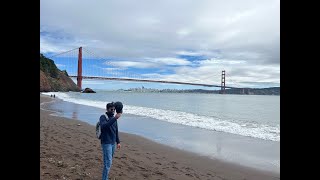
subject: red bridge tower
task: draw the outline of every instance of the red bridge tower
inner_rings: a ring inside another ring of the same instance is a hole
[[[77,85],[80,89],[81,91],[82,89],[82,47],[79,48],[78,61],[78,68],[77,81]]]

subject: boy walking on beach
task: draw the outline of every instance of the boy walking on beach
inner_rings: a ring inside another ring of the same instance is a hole
[[[116,142],[118,151],[121,147],[118,133],[118,129],[117,120],[121,117],[122,111],[122,107],[123,107],[121,102],[112,103],[114,102],[107,104],[106,109],[107,110],[106,115],[101,115],[99,121],[100,121],[101,131],[101,143],[103,155],[103,163],[104,163],[103,167],[102,180],[108,180],[108,176],[112,163],[112,159],[114,154]],[[117,113],[114,117],[114,113],[117,109]],[[106,117],[107,115],[108,119]]]

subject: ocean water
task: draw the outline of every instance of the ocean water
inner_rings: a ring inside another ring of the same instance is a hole
[[[243,165],[269,171],[280,172],[280,96],[238,95],[205,94],[185,93],[150,93],[128,92],[102,91],[97,91],[97,93],[91,94],[72,92],[50,92],[42,94],[48,95],[55,94],[59,101],[49,106],[51,110],[56,111],[58,115],[81,120],[93,125],[97,122],[97,119],[105,110],[106,103],[114,101],[121,101],[124,105],[124,113],[119,123],[119,131],[140,135],[157,142],[210,157],[237,163]]]

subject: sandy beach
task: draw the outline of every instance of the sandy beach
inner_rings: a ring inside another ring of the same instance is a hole
[[[120,137],[122,148],[116,151],[109,178],[119,180],[136,179],[165,180],[163,179],[178,180],[204,179],[207,180],[245,180],[263,180],[280,179],[280,175],[268,172],[265,172],[220,161],[211,159],[163,145],[135,135],[124,133],[120,133]],[[82,121],[49,115],[54,112],[47,111],[42,103],[53,101],[55,99],[40,95],[40,180],[61,179],[101,179],[102,165],[102,158],[100,142],[95,136],[95,127]]]

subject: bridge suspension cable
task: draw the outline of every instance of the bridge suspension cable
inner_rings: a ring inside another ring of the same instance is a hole
[[[56,57],[57,56],[68,53],[72,51],[78,50],[78,48],[77,48],[67,51],[57,54],[54,55],[49,57],[50,58]]]
[[[187,76],[189,76],[189,82],[179,82],[174,79],[174,76],[166,75],[158,73],[151,73],[139,74],[131,71],[127,68],[122,68],[120,62],[112,62],[111,59],[103,58],[95,53],[86,48],[81,48],[82,60],[82,75],[84,79],[95,79],[119,80],[123,80],[135,82],[153,82],[168,83],[179,84],[192,85],[212,87],[220,87],[221,72],[217,72],[216,74],[204,74],[205,79],[200,79],[196,76],[192,76],[192,72],[187,72]],[[60,53],[50,56],[55,62],[59,69],[66,70],[70,77],[78,77],[78,53],[79,47],[71,50]],[[229,76],[226,81],[228,84]],[[214,85],[214,83],[218,84],[220,85]]]

